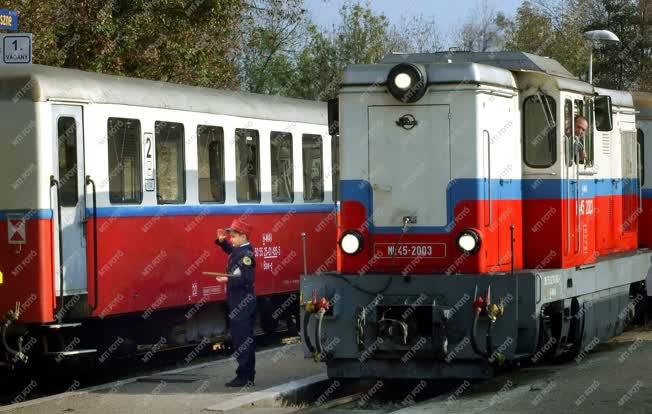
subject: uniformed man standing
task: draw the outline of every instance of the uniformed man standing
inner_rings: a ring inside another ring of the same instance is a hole
[[[224,385],[228,387],[241,387],[254,384],[255,374],[255,349],[253,333],[253,328],[256,311],[256,298],[254,290],[255,274],[255,260],[253,248],[249,242],[249,237],[251,233],[251,226],[241,220],[235,219],[228,229],[217,229],[217,238],[216,243],[229,255],[226,271],[228,276],[216,278],[221,283],[227,282],[227,303],[229,311],[230,330],[234,348],[234,355],[238,363],[236,378]],[[230,236],[230,241],[227,241],[227,231]]]

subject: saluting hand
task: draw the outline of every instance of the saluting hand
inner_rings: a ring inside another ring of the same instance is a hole
[[[223,242],[226,238],[227,237],[227,233],[224,229],[220,228],[217,231],[217,238],[219,242]]]

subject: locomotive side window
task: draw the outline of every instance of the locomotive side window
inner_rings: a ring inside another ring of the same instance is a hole
[[[185,202],[184,151],[184,126],[180,123],[157,121],[155,125],[156,157],[157,195],[158,204],[180,204]]]
[[[557,150],[556,139],[556,104],[553,98],[545,95],[532,95],[525,99],[523,106],[523,129],[524,151],[524,160],[527,165],[534,168],[546,168],[552,166],[556,161],[556,154]]]
[[[272,202],[293,202],[294,198],[293,177],[293,153],[292,136],[290,133],[276,132],[272,131],[270,136],[271,170]]]
[[[206,126],[200,125],[197,130],[198,142],[198,176],[199,198],[199,202],[211,202],[224,203],[225,199],[225,185],[224,146],[224,133],[222,127]]]
[[[75,119],[71,117],[60,117],[57,124],[58,134],[59,180],[61,187],[61,206],[68,207],[72,207],[76,206],[78,200],[77,147],[77,136]]]
[[[108,155],[109,177],[109,199],[112,204],[140,204],[142,200],[142,177],[141,154],[141,134],[140,121],[134,119],[108,118]]]
[[[593,100],[589,98],[585,98],[584,110],[584,114],[585,118],[587,118],[589,126],[585,134],[585,150],[587,159],[585,164],[591,168],[594,164],[594,121]]]
[[[322,140],[321,135],[303,134],[302,141],[304,197],[304,201],[309,202],[321,202],[324,200],[323,181]]]
[[[260,202],[260,176],[259,171],[260,167],[259,154],[259,134],[257,130],[245,129],[236,129],[235,134],[236,158],[236,189],[238,202]]]
[[[641,181],[638,185],[643,186],[645,183],[645,149],[644,134],[640,127],[637,131],[637,141],[639,149],[640,169]]]
[[[333,202],[337,202],[339,199],[339,135],[333,135],[331,138],[331,150],[332,172],[332,186]]]

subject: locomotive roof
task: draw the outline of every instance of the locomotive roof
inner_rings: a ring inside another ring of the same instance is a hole
[[[100,74],[71,69],[37,65],[15,67],[2,65],[0,69],[0,98],[13,99],[17,96],[37,102],[52,100],[62,100],[150,107],[206,113],[221,114],[252,118],[326,125],[327,121],[326,103],[282,97],[197,87],[118,76]]]
[[[489,84],[516,89],[517,85],[511,72],[497,67],[474,63],[455,63],[451,64],[438,64],[426,65],[428,84],[440,83],[442,84],[451,83],[478,83]],[[342,82],[342,86],[356,85],[385,84],[390,70],[396,65],[392,64],[377,64],[373,65],[351,65],[346,67]]]
[[[390,54],[384,57],[381,63],[389,63],[396,64],[404,61],[408,61],[416,63],[480,63],[502,68],[511,71],[539,71],[554,76],[572,79],[578,79],[557,61],[553,59],[524,52],[443,52],[408,54]]]
[[[634,103],[636,108],[640,113],[640,119],[652,120],[652,93],[639,92],[635,92],[633,95]]]

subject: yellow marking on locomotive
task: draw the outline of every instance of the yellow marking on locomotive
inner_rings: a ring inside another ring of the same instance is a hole
[[[3,274],[0,270],[0,284],[3,284]]]

